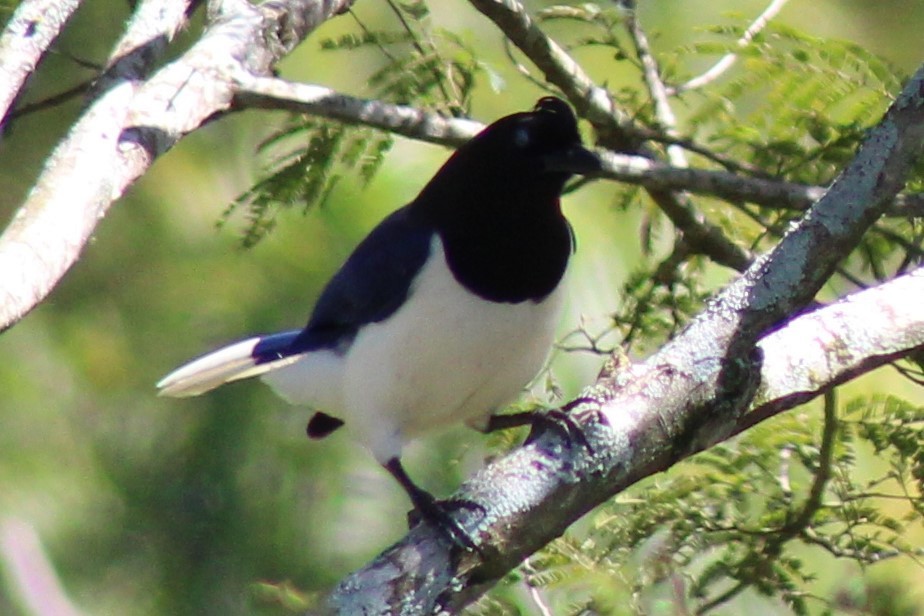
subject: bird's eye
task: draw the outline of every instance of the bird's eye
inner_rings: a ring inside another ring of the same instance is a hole
[[[529,130],[525,127],[519,127],[514,131],[513,140],[514,145],[518,148],[525,148],[531,143],[531,136]]]

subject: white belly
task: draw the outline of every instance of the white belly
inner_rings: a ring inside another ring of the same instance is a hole
[[[386,321],[363,326],[344,356],[327,350],[310,353],[292,364],[263,375],[263,379],[292,404],[303,404],[345,420],[345,428],[383,463],[400,454],[404,444],[416,437],[453,423],[476,422],[516,398],[524,386],[540,371],[553,341],[563,299],[562,285],[540,303],[528,301],[517,304],[492,303],[478,298],[458,284],[447,266],[440,240],[435,239],[429,261],[414,281],[408,301]]]
[[[563,297],[561,286],[540,303],[528,301],[517,304],[490,303],[473,295],[455,281],[444,258],[441,242],[435,239],[430,260],[416,280],[408,302],[385,322],[364,326],[347,352],[342,377],[342,408],[330,411],[345,420],[347,428],[383,462],[400,454],[404,442],[448,424],[478,420],[512,400],[541,369],[553,340]]]

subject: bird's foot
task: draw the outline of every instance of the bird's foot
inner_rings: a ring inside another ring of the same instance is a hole
[[[422,522],[428,523],[441,530],[446,537],[456,546],[468,551],[478,551],[478,546],[472,537],[451,514],[451,509],[463,507],[477,508],[483,511],[481,506],[474,502],[453,499],[442,501],[438,501],[428,492],[417,486],[406,473],[398,458],[392,458],[383,465],[401,485],[405,490],[413,504],[414,508],[408,515],[408,523],[411,528]]]
[[[593,455],[594,449],[587,439],[583,429],[570,415],[568,411],[581,403],[584,399],[578,399],[559,409],[552,409],[542,413],[537,413],[532,424],[532,429],[525,442],[529,443],[533,441],[545,430],[550,428],[558,432],[569,443],[577,442]]]
[[[438,529],[456,546],[464,550],[478,552],[479,547],[473,536],[464,529],[451,513],[455,510],[465,508],[476,509],[483,512],[484,508],[475,502],[458,499],[450,499],[439,501],[431,497],[427,502],[414,502],[414,509],[408,513],[409,529],[423,522],[431,525]]]
[[[503,415],[492,415],[485,426],[480,430],[486,433],[527,425],[531,426],[531,430],[525,441],[527,443],[534,441],[545,429],[551,428],[555,430],[570,442],[578,442],[593,454],[593,448],[589,443],[581,426],[570,416],[569,412],[576,407],[594,400],[584,397],[579,397],[558,409],[553,409],[545,411],[527,411]]]

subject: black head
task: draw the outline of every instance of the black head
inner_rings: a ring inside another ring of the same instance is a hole
[[[463,285],[483,298],[501,302],[540,300],[556,287],[564,273],[572,247],[571,230],[560,209],[561,192],[568,178],[577,173],[591,173],[600,169],[599,159],[582,146],[575,116],[565,102],[553,97],[539,99],[533,110],[504,117],[489,126],[453,154],[410,206],[410,211],[433,226],[441,238],[450,270]]]
[[[431,192],[452,194],[460,188],[473,197],[473,191],[509,198],[519,193],[528,194],[532,202],[539,198],[558,198],[565,183],[574,174],[587,174],[599,171],[600,163],[597,157],[582,146],[576,118],[568,105],[557,97],[544,97],[538,101],[533,110],[514,114],[499,119],[457,150],[434,177],[421,195]]]

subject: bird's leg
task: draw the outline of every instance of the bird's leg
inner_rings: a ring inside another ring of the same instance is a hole
[[[478,549],[473,539],[443,507],[443,503],[437,501],[433,495],[419,487],[412,481],[401,464],[399,458],[395,457],[383,464],[384,468],[396,479],[408,495],[419,518],[434,525],[445,533],[453,543],[464,549],[473,551]],[[413,526],[415,520],[408,518]]]
[[[525,411],[523,412],[499,415],[491,415],[488,419],[487,423],[479,430],[485,434],[500,430],[504,430],[529,425],[533,425],[536,420],[539,413],[532,411]]]

